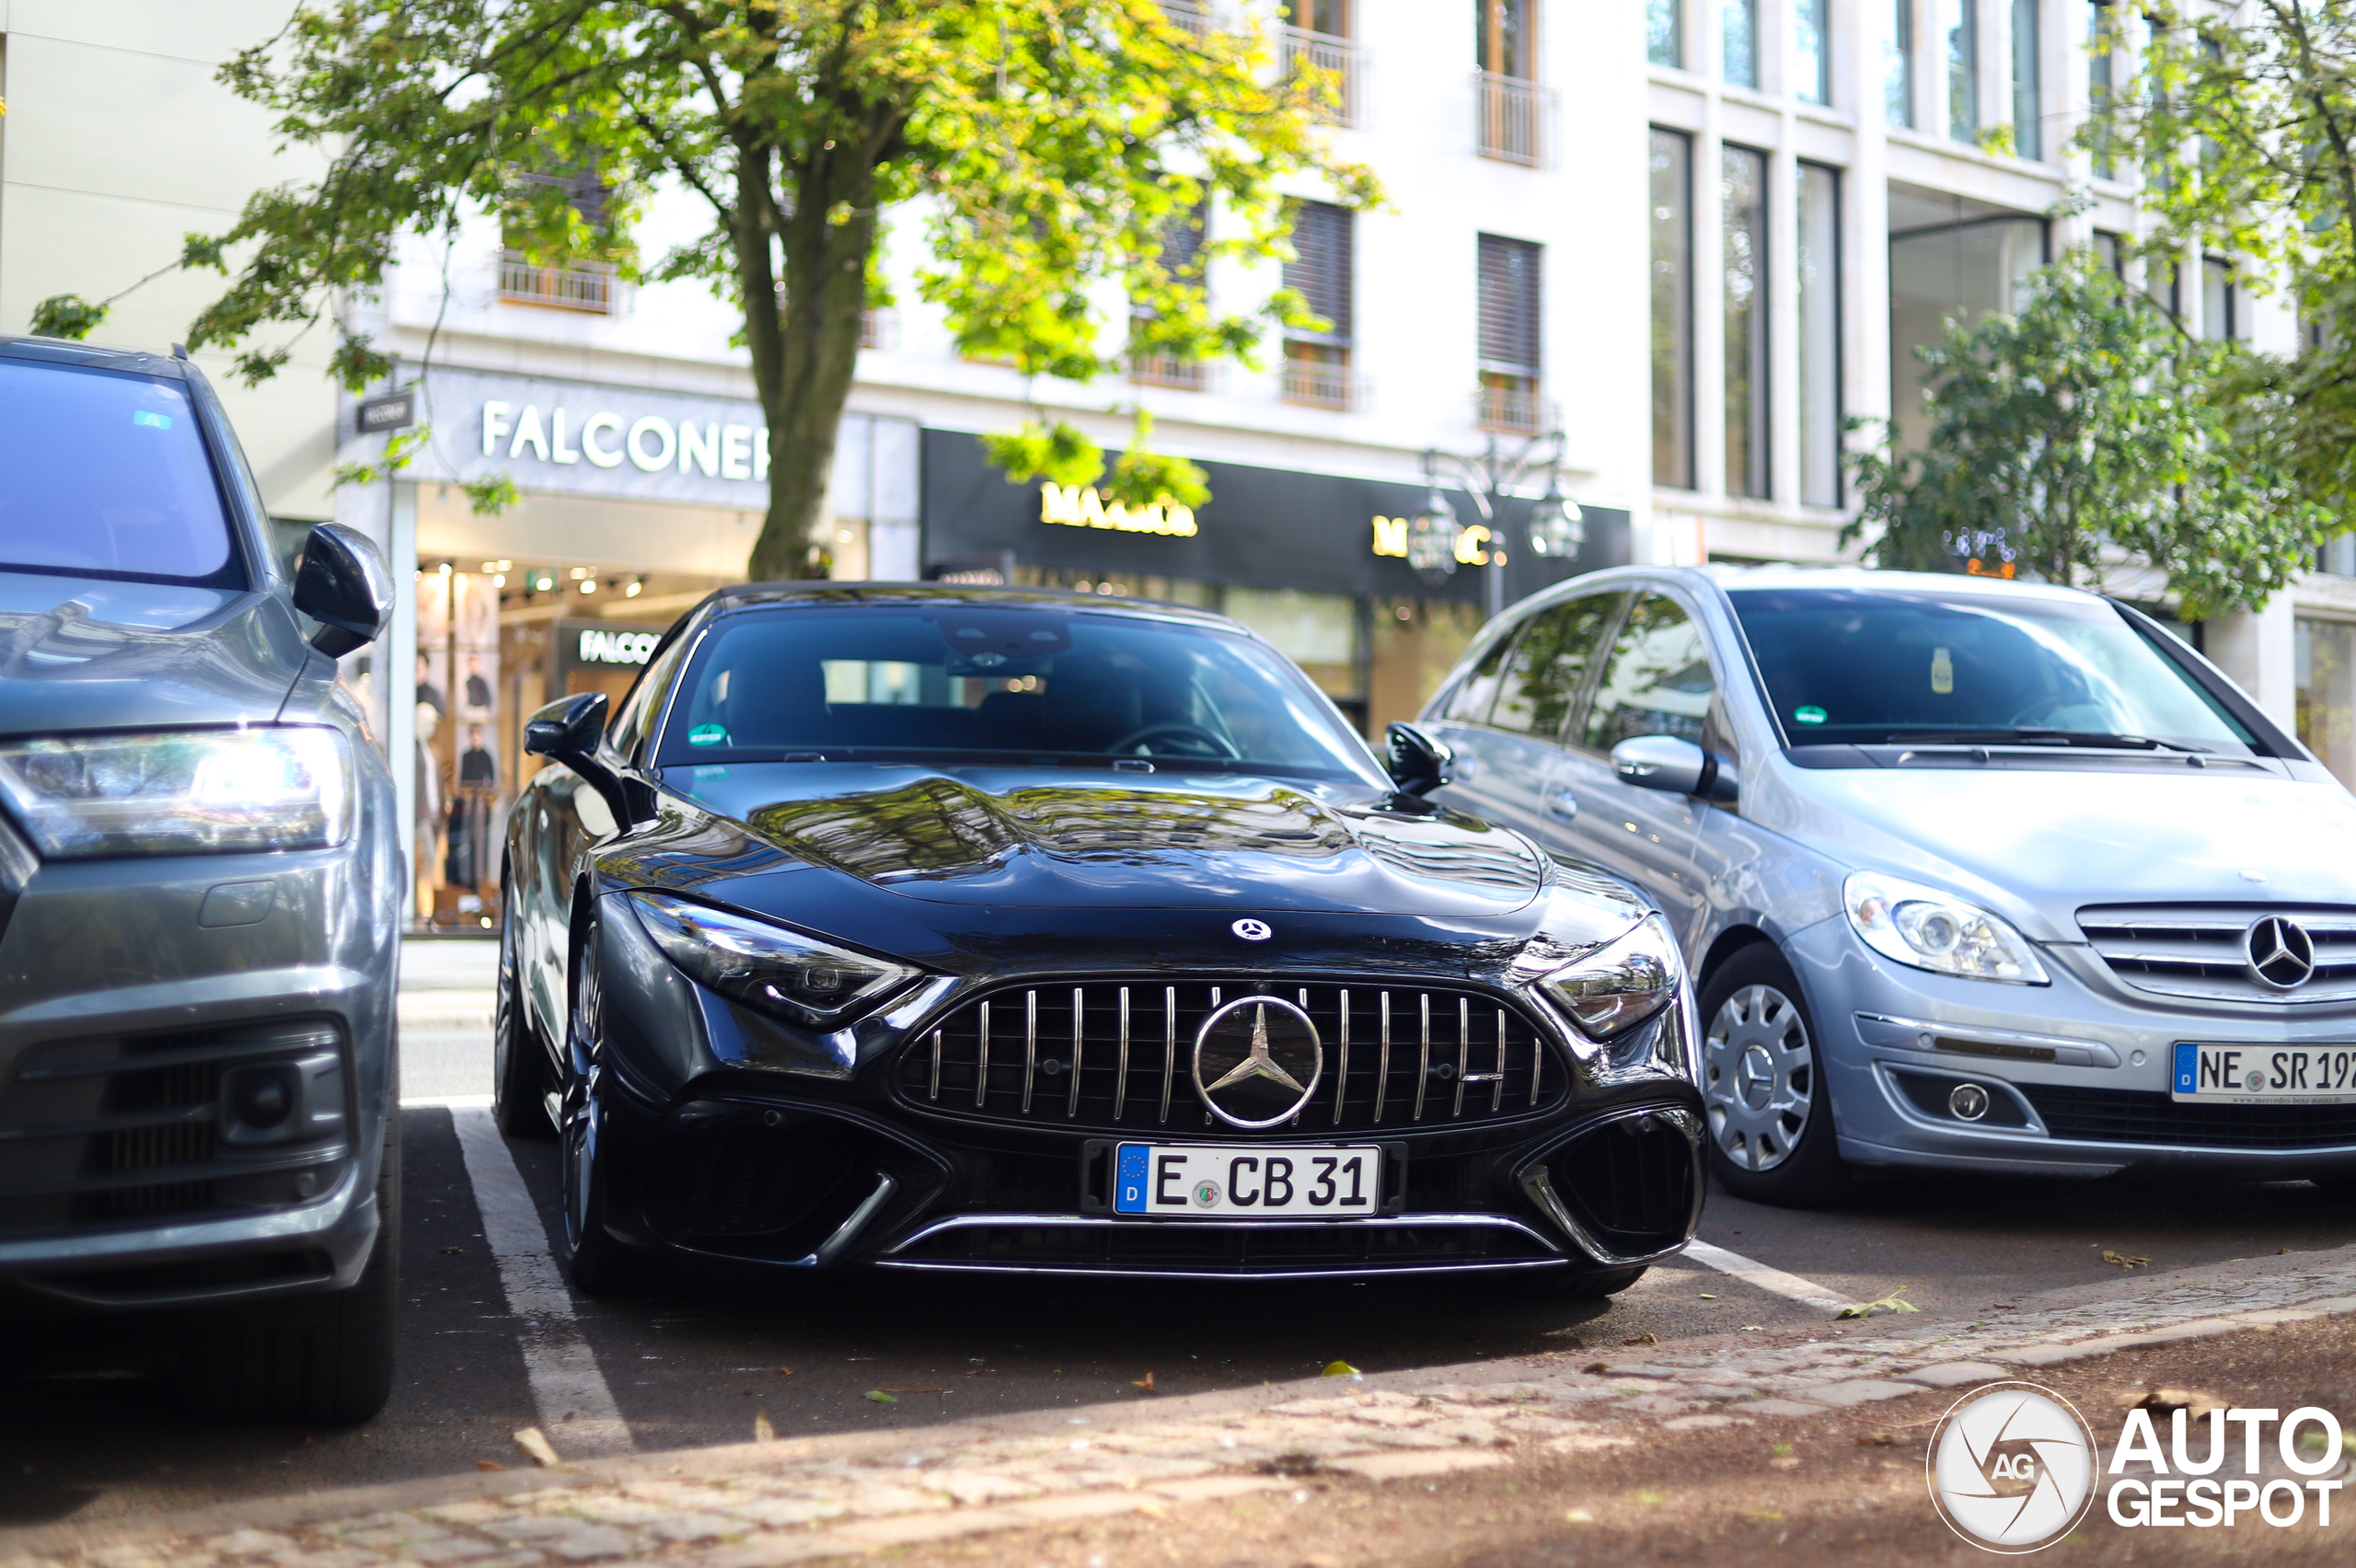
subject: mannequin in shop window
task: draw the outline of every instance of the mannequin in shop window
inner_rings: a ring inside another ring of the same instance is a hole
[[[480,672],[479,657],[468,655],[465,690],[466,704],[468,709],[479,712],[490,712],[493,706],[492,691],[489,683]]]
[[[445,824],[440,767],[432,744],[442,716],[438,701],[439,694],[421,677],[415,711],[414,885],[415,912],[420,921],[430,921],[435,909],[437,891],[444,883],[445,859],[440,842]]]

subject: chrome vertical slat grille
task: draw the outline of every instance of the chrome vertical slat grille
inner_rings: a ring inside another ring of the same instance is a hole
[[[1065,1115],[1057,1124],[1111,1128],[1146,1124],[1126,1118],[1134,1074],[1161,1082],[1152,1124],[1234,1134],[1202,1108],[1191,1085],[1193,1042],[1205,1019],[1225,999],[1254,994],[1249,985],[1118,981],[1004,989],[961,1008],[906,1049],[895,1081],[904,1101],[939,1113],[1018,1122],[1053,1111],[1034,1104],[1041,1083],[1063,1091]],[[1270,989],[1308,1013],[1324,1043],[1324,1076],[1307,1108],[1283,1126],[1320,1134],[1446,1123],[1461,1125],[1528,1116],[1559,1103],[1570,1079],[1546,1068],[1547,1045],[1521,1009],[1490,995],[1442,987],[1370,990],[1362,985],[1295,984]],[[990,1016],[1019,1007],[1024,1019],[1022,1066],[991,1058]],[[1394,1023],[1415,1030],[1414,1048],[1393,1050]]]

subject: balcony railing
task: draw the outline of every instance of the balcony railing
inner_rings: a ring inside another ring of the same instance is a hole
[[[1367,400],[1367,389],[1361,379],[1354,375],[1347,365],[1293,360],[1284,363],[1280,392],[1281,401],[1291,404],[1343,411],[1361,410]]]
[[[612,264],[579,263],[565,267],[542,266],[529,262],[520,251],[503,251],[499,272],[499,296],[501,301],[596,314],[617,314],[622,303],[621,286]]]
[[[1512,434],[1542,434],[1560,427],[1560,405],[1533,390],[1483,386],[1474,394],[1477,424],[1485,430]]]
[[[1211,29],[1211,21],[1205,6],[1195,0],[1162,0],[1162,9],[1168,20],[1176,28],[1198,39],[1206,37]]]
[[[862,311],[860,334],[859,343],[860,349],[890,352],[899,347],[899,318],[896,309],[890,307],[875,307]]]
[[[1210,365],[1204,361],[1185,358],[1164,352],[1132,354],[1128,377],[1135,384],[1195,391],[1208,390],[1210,386]]]
[[[1485,71],[1477,74],[1477,150],[1484,156],[1532,167],[1550,167],[1553,156],[1554,126],[1560,94],[1527,81]]]
[[[1332,124],[1354,128],[1363,123],[1365,62],[1363,52],[1348,40],[1292,27],[1283,29],[1286,69],[1288,75],[1298,74],[1305,63],[1336,78],[1337,104],[1321,110],[1321,117]]]

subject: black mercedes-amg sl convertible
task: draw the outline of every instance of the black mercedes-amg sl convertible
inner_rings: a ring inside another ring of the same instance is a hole
[[[1481,1271],[1575,1297],[1617,1291],[1690,1239],[1702,1197],[1694,1022],[1680,961],[1663,922],[1619,882],[1422,798],[1450,775],[1447,748],[1396,724],[1387,772],[1319,690],[1271,647],[1224,617],[1186,607],[1044,591],[813,582],[718,592],[671,629],[610,722],[604,695],[571,696],[530,720],[526,746],[551,761],[520,795],[506,834],[496,1110],[505,1130],[562,1138],[565,1262],[584,1291],[613,1289],[645,1258],[770,1273],[844,1267],[1269,1278]]]

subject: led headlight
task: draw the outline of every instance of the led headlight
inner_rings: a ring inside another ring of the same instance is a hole
[[[808,1024],[827,1026],[901,986],[920,973],[914,968],[847,950],[765,921],[695,904],[667,894],[641,891],[628,895],[646,929],[674,963],[698,982],[732,1000]]]
[[[1646,917],[1618,939],[1537,978],[1537,988],[1590,1040],[1605,1041],[1650,1018],[1677,996],[1683,971],[1674,940],[1660,916]]]
[[[338,729],[304,726],[95,735],[0,743],[0,795],[45,857],[64,859],[323,847],[341,844],[352,835],[355,812],[353,765],[347,739]]]
[[[1877,873],[1850,874],[1843,885],[1843,905],[1853,928],[1871,949],[1899,963],[1940,974],[2018,984],[2043,985],[2050,982],[2032,945],[2012,925],[1998,917],[1932,887]]]

